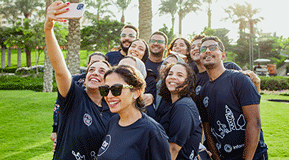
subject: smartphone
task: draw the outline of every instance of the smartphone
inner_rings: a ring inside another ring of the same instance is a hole
[[[70,3],[70,5],[64,9],[69,8],[69,11],[55,16],[58,18],[69,19],[78,19],[82,18],[83,14],[84,14],[85,4],[81,3]]]
[[[178,56],[181,58],[186,58],[188,57],[182,54],[176,53],[178,52],[170,51],[170,53]]]

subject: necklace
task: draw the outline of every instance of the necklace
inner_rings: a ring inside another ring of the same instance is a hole
[[[101,109],[102,107],[101,112],[99,108],[101,107],[95,104],[97,109],[99,112],[99,113],[101,117],[104,109],[104,108],[102,105]]]

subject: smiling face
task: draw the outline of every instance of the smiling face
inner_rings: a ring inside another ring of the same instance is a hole
[[[166,85],[171,94],[178,94],[178,91],[182,89],[184,87],[178,88],[178,87],[182,86],[187,78],[187,72],[185,67],[179,64],[177,64],[173,66],[172,67],[168,73],[168,77],[167,75],[165,82],[166,82]]]
[[[203,41],[201,48],[203,47],[207,47],[207,49],[203,52],[200,55],[200,60],[203,65],[208,69],[212,69],[218,66],[223,65],[222,61],[225,59],[225,52],[223,52],[219,49],[218,44],[216,41],[212,40],[208,40],[204,42]],[[215,46],[213,45],[217,46],[216,49],[211,51],[209,48],[209,46]]]
[[[199,51],[201,44],[201,39],[198,39],[196,40],[191,44],[190,55],[193,61],[196,62],[200,62],[200,49]]]
[[[177,63],[178,61],[176,57],[172,56],[173,57],[169,57],[164,61],[159,70],[160,75],[163,80],[164,77],[164,73],[166,66],[170,64]]]
[[[165,37],[161,35],[157,34],[153,35],[150,39],[149,45],[150,51],[150,52],[153,56],[162,57],[163,57],[164,50],[166,49],[165,41]]]
[[[108,70],[109,70],[109,68],[105,63],[101,62],[95,62],[91,65],[90,65],[87,71],[86,77],[85,80],[86,88],[89,89],[98,89],[98,86],[100,86],[104,84],[104,80],[103,80],[105,72]]]
[[[135,30],[131,28],[125,28],[121,33],[120,35],[121,39],[120,38],[121,46],[122,50],[125,52],[129,51],[128,50],[128,48],[132,42],[132,41],[136,39],[136,34],[137,34]]]
[[[136,91],[132,91],[131,89],[127,88],[123,88],[121,92],[121,95],[117,96],[115,96],[109,91],[108,95],[104,97],[104,98],[109,106],[111,112],[114,113],[118,113],[120,114],[127,111],[128,110],[133,108],[130,107],[135,107],[134,105],[135,101],[134,97],[138,97]],[[105,85],[107,85],[110,87],[115,84],[119,84],[128,85],[121,76],[120,76],[116,73],[112,73],[108,75],[107,74],[105,81]]]
[[[188,47],[183,39],[177,39],[174,44],[172,48],[172,52],[173,51],[179,54],[185,55],[189,54],[187,52]]]
[[[128,50],[128,54],[126,55],[130,55],[132,56],[140,59],[140,61],[143,57],[145,53],[146,47],[146,46],[142,41],[138,40],[136,41],[134,41],[131,45]]]

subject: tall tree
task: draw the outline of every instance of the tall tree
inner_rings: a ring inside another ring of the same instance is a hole
[[[177,14],[177,9],[178,9],[176,4],[177,2],[177,0],[161,0],[161,2],[160,6],[158,10],[160,15],[169,14],[171,15],[172,26],[171,29],[174,35],[174,31],[175,17],[176,12]]]
[[[69,70],[72,75],[81,73],[80,72],[79,68],[80,66],[80,43],[81,39],[80,30],[80,20],[78,19],[69,19],[69,27],[68,42],[68,46],[67,61],[67,65]],[[79,0],[70,0],[71,3],[79,3]]]
[[[119,10],[122,14],[121,19],[120,23],[121,21],[121,23],[125,23],[125,17],[124,12],[128,7],[131,2],[131,0],[116,0],[116,2],[114,2],[115,5]]]
[[[4,6],[2,9],[6,11],[6,13],[8,13],[16,16],[21,15],[25,15],[23,16],[27,19],[29,19],[33,11],[35,11],[39,9],[39,7],[43,7],[44,3],[38,0],[4,0]],[[24,44],[24,46],[26,53],[26,63],[29,68],[31,65],[31,51],[32,49],[30,45],[31,43],[28,42]],[[26,21],[25,23],[24,21],[24,29],[28,30],[30,27],[30,21]],[[14,13],[15,12],[17,13]]]
[[[229,14],[229,18],[233,19],[233,22],[236,23],[240,23],[239,27],[240,31],[240,38],[241,38],[242,32],[242,31],[240,28],[244,26],[244,24],[248,24],[249,26],[250,35],[249,36],[249,61],[251,71],[253,68],[254,52],[253,54],[254,48],[253,50],[255,35],[255,30],[254,26],[259,22],[265,18],[261,17],[256,17],[256,16],[260,11],[260,9],[253,9],[251,4],[250,4],[247,2],[245,2],[245,5],[235,4],[233,5],[235,6],[229,6],[226,10],[225,8],[225,12]],[[234,16],[238,18],[235,19],[233,18]]]
[[[53,69],[50,61],[48,56],[46,44],[45,46],[44,52],[45,56],[44,67],[43,84],[43,92],[52,92],[53,88],[53,84],[52,86],[53,80]],[[51,0],[46,0],[46,11],[47,9],[50,5],[51,5],[53,1]]]
[[[178,12],[176,13],[178,13],[179,21],[179,34],[180,38],[182,34],[182,21],[183,19],[188,13],[195,12],[200,9],[199,6],[201,6],[200,0],[178,0],[177,3]]]
[[[6,9],[4,6],[4,10],[6,10],[12,14],[16,15],[23,14],[26,19],[29,19],[33,11],[35,11],[39,9],[39,7],[43,7],[43,3],[41,1],[35,0],[4,0],[4,3],[9,4],[9,7],[8,5]],[[31,51],[32,49],[30,45],[31,43],[27,42],[29,43],[25,43],[24,46],[26,54],[26,63],[28,67],[31,66]],[[24,29],[28,30],[30,28],[30,24],[27,20],[25,24],[24,22]],[[15,12],[15,9],[10,9],[12,8],[17,8],[16,13],[18,13],[19,14],[12,13],[10,12]]]
[[[212,9],[211,11],[212,0],[203,0],[203,2],[208,3],[207,16],[208,14],[208,26],[207,27],[211,28],[211,23]]]
[[[87,5],[87,9],[92,9],[96,10],[96,14],[95,15],[95,11],[91,12],[87,10],[84,12],[86,12],[85,15],[88,19],[92,19],[91,18],[96,16],[96,19],[99,20],[104,18],[108,16],[113,16],[113,17],[115,16],[113,12],[107,8],[112,5],[109,1],[105,0],[86,0],[84,1]],[[107,14],[109,15],[106,15]]]
[[[148,41],[150,36],[152,32],[152,0],[139,0],[139,37],[147,41]]]

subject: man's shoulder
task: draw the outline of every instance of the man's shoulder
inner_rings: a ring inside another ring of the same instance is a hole
[[[106,53],[106,56],[115,56],[113,55],[121,54],[120,51],[120,50],[116,51],[113,51]]]

